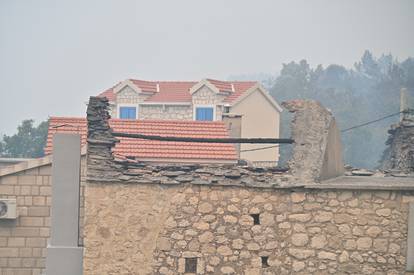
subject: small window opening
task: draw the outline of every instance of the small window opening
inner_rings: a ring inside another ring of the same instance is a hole
[[[254,225],[260,225],[260,214],[251,214],[251,216],[253,219]]]
[[[197,258],[185,258],[185,273],[197,273]]]
[[[268,263],[268,256],[262,256],[261,259],[262,264],[262,268],[266,268],[270,266]]]

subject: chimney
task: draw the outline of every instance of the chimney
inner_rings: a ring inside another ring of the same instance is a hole
[[[241,133],[242,115],[229,113],[223,113],[222,118],[222,120],[225,124],[231,138],[241,138]],[[238,159],[240,159],[240,144],[235,144],[235,146],[237,154]]]

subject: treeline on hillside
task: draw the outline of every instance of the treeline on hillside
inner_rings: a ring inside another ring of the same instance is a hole
[[[330,65],[325,68],[320,65],[312,69],[306,60],[284,64],[279,76],[272,83],[269,88],[272,95],[279,102],[295,98],[314,99],[319,101],[333,112],[340,128],[344,129],[394,113],[399,112],[400,94],[400,89],[404,87],[410,89],[414,89],[414,58],[409,58],[400,62],[390,54],[375,58],[369,51],[365,51],[360,61],[356,62],[351,70],[339,65]],[[356,167],[375,168],[378,164],[385,147],[385,142],[387,138],[387,131],[392,123],[397,122],[399,117],[395,116],[373,124],[342,133],[342,138],[344,157],[346,163]],[[282,112],[281,136],[285,137],[290,135],[289,123],[291,116],[286,112]],[[282,146],[281,151],[283,160],[289,158],[290,151],[289,146]]]

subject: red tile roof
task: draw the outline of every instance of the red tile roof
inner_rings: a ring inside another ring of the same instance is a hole
[[[156,159],[162,161],[167,161],[171,159],[187,161],[202,161],[206,162],[213,161],[236,161],[237,157],[235,147],[231,144],[219,144],[203,143],[181,142],[171,142],[126,138],[119,138],[120,142],[115,145],[114,154],[126,157],[134,157],[140,160],[151,159]],[[151,135],[186,137],[225,138],[229,136],[225,126],[223,122],[187,121],[142,120],[132,120],[112,119],[108,122],[115,132],[137,133]],[[86,144],[87,123],[85,118],[57,117],[51,117],[49,121],[49,128],[48,132],[47,143],[44,150],[46,154],[51,154],[53,146],[52,141],[54,133],[80,133],[82,145]]]
[[[159,91],[144,101],[149,102],[191,102],[192,98],[189,90],[198,82],[192,82],[158,82],[159,87]]]
[[[191,98],[190,89],[199,82],[191,81],[147,81],[131,79],[129,80],[144,92],[155,93],[144,101],[148,102],[191,102]],[[221,92],[228,94],[224,101],[228,103],[231,103],[238,99],[241,95],[258,82],[250,81],[226,81],[206,79]],[[114,86],[98,95],[107,97],[111,101],[115,101],[116,97],[114,91]]]

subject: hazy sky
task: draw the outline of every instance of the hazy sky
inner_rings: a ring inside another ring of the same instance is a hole
[[[350,67],[362,54],[365,49],[370,49],[377,55],[390,52],[401,60],[414,55],[414,1],[377,0],[275,1],[210,0],[206,1],[140,1],[118,0],[76,1],[36,0],[30,1],[0,0],[0,133],[12,134],[20,120],[31,118],[42,121],[52,115],[67,116],[82,116],[85,112],[85,103],[90,95],[95,95],[119,81],[128,78],[136,78],[154,80],[198,80],[206,77],[224,79],[231,75],[257,73],[277,73],[284,62],[306,58],[312,65],[337,63]]]

